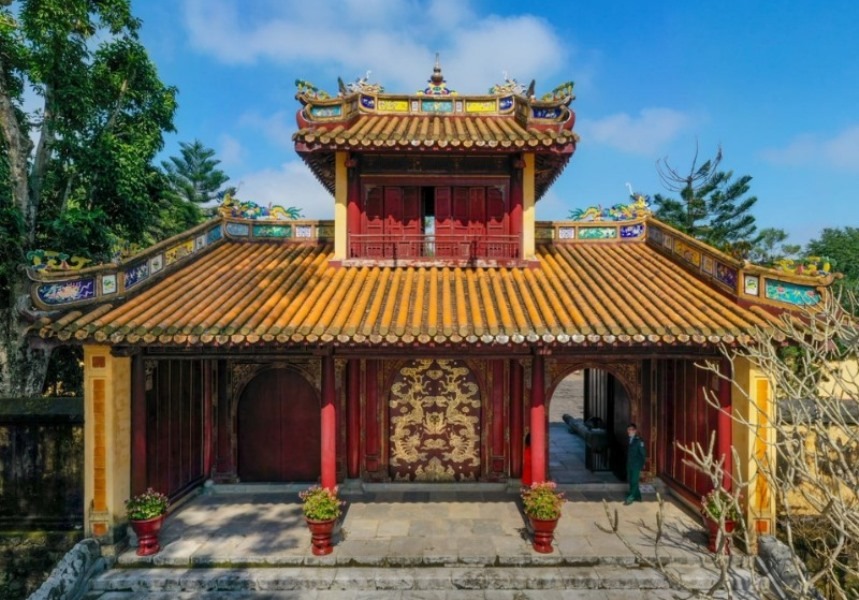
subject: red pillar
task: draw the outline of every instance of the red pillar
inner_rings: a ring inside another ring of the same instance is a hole
[[[360,473],[359,465],[360,451],[360,361],[352,359],[348,362],[347,371],[347,412],[348,416],[347,431],[347,478],[357,478]]]
[[[532,470],[532,478],[534,482],[547,481],[547,442],[546,419],[544,391],[544,356],[535,353],[532,360],[532,379],[531,392],[530,430]]]
[[[523,380],[522,367],[517,360],[510,360],[510,367],[510,451],[511,477],[520,478],[522,473],[523,443]]]
[[[321,486],[328,489],[336,488],[336,404],[334,359],[332,355],[327,355],[322,358],[322,396],[321,419]]]
[[[213,440],[215,425],[213,418],[213,406],[214,368],[215,362],[211,360],[202,360],[203,388],[203,471],[204,475],[207,479],[212,476],[214,447]]]
[[[144,492],[147,486],[147,425],[145,379],[145,367],[142,353],[137,353],[132,358],[132,375],[131,414],[132,422],[131,475],[131,494],[138,494]]]
[[[732,459],[732,402],[731,393],[732,389],[731,374],[731,363],[727,360],[722,360],[720,364],[721,377],[719,381],[718,394],[720,409],[717,414],[716,450],[717,458],[724,455],[724,472],[722,485],[725,490],[731,491]]]

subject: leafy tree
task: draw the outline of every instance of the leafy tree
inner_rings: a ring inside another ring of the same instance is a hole
[[[173,235],[201,222],[203,215],[199,205],[219,199],[223,192],[223,186],[230,178],[217,167],[221,162],[215,158],[215,151],[205,146],[197,139],[190,143],[184,142],[180,143],[180,155],[171,157],[166,161],[161,161],[168,188],[165,197],[165,205],[162,212],[162,237]]]
[[[699,165],[697,149],[688,172],[682,172],[672,167],[665,158],[656,165],[664,186],[670,191],[679,194],[680,200],[656,194],[654,200],[656,217],[674,227],[715,247],[731,252],[746,254],[756,240],[753,236],[756,230],[755,217],[749,212],[757,201],[755,196],[745,197],[749,190],[752,177],[747,175],[734,180],[732,171],[718,171],[722,156],[721,147],[715,157]]]
[[[0,303],[0,394],[39,393],[47,366],[49,352],[30,348],[25,341],[27,325],[19,321],[18,298],[26,297],[27,283],[19,273],[8,269],[29,250],[38,247],[57,249],[97,259],[108,258],[116,242],[142,242],[158,217],[157,197],[163,177],[151,162],[163,145],[163,132],[172,131],[176,89],[163,84],[138,37],[140,21],[131,14],[130,0],[22,0],[16,3],[0,0],[0,147],[3,151],[0,169],[0,224],[3,252],[0,280],[4,302]],[[26,112],[22,96],[29,85],[41,100],[41,108]]]
[[[760,230],[757,240],[751,251],[749,258],[753,262],[763,265],[769,266],[774,265],[777,261],[791,257],[799,253],[801,249],[801,245],[787,244],[788,234],[783,229],[771,228],[765,228]]]
[[[817,256],[829,258],[833,266],[833,270],[842,273],[844,277],[843,283],[856,290],[859,285],[859,227],[848,227],[841,228],[825,228],[821,233],[819,238],[811,240],[806,247],[805,252],[806,256]]]

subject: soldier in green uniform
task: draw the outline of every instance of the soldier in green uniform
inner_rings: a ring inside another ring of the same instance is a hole
[[[627,429],[629,440],[627,459],[627,478],[629,485],[629,492],[624,502],[625,505],[629,505],[633,502],[642,500],[641,492],[639,486],[640,474],[644,466],[646,458],[646,451],[644,442],[637,432],[637,427],[635,423],[630,423]]]

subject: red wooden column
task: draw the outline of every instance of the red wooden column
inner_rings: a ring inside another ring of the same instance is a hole
[[[541,354],[535,353],[532,359],[531,376],[532,374],[531,394],[530,431],[532,470],[532,478],[534,482],[541,482],[547,480],[547,439],[544,388],[544,358]]]
[[[336,488],[336,406],[334,358],[330,354],[322,357],[322,395],[321,418],[321,486],[328,489]]]
[[[353,359],[348,362],[347,371],[347,478],[357,478],[360,473],[360,361]]]
[[[131,400],[132,438],[131,461],[131,494],[139,494],[144,492],[147,486],[147,421],[145,380],[145,367],[143,355],[138,352],[132,358],[132,381]]]
[[[732,398],[731,363],[727,360],[721,360],[720,365],[720,375],[718,389],[718,396],[720,408],[717,414],[716,449],[716,458],[724,456],[723,468],[724,472],[722,485],[725,490],[731,491],[732,485]]]
[[[203,472],[206,479],[212,477],[214,446],[213,442],[215,430],[215,424],[213,418],[213,400],[214,396],[213,392],[215,371],[214,367],[215,363],[213,360],[202,360],[203,386],[203,433],[202,447],[203,453]]]
[[[511,477],[520,478],[522,474],[523,442],[523,422],[524,418],[523,409],[523,369],[517,359],[509,361],[510,369],[510,453]]]

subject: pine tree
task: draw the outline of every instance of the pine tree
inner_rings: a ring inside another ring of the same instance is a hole
[[[672,192],[679,193],[680,199],[669,198],[657,193],[654,197],[655,216],[670,225],[698,239],[723,250],[745,256],[757,240],[755,218],[750,211],[758,199],[753,196],[746,196],[752,176],[746,175],[734,180],[732,171],[718,171],[722,156],[720,147],[715,157],[699,166],[697,149],[688,173],[683,173],[672,167],[665,158],[657,164],[657,169],[665,187]]]
[[[220,197],[222,187],[230,178],[217,167],[221,162],[215,158],[215,151],[205,146],[197,139],[191,143],[180,142],[180,156],[173,156],[162,163],[166,184],[160,229],[155,235],[162,238],[179,233],[201,222],[203,215],[200,205],[216,200]]]

